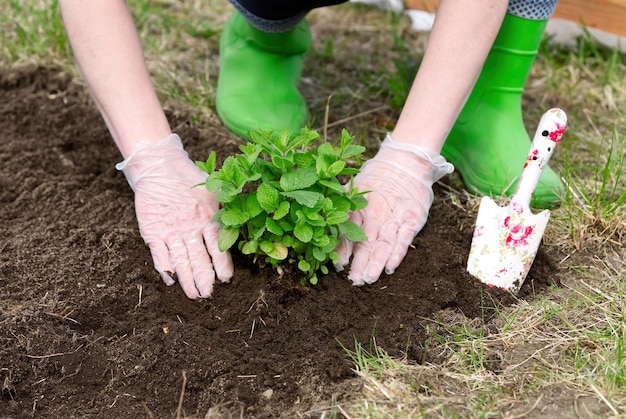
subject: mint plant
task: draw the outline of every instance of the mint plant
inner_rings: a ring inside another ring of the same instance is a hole
[[[347,166],[348,161],[361,155],[366,149],[353,143],[353,137],[343,130],[337,147],[326,141],[318,145],[320,136],[316,131],[305,128],[294,138],[287,129],[279,133],[256,131],[250,132],[250,141],[239,147],[242,153],[226,158],[221,168],[216,168],[216,152],[211,152],[206,162],[196,162],[197,166],[208,175],[205,185],[208,190],[215,193],[222,207],[214,217],[223,225],[218,240],[219,250],[226,251],[236,243],[242,253],[264,261],[280,271],[285,263],[297,265],[311,284],[317,284],[319,273],[328,274],[328,262],[336,263],[339,259],[336,250],[341,235],[353,242],[366,241],[366,235],[360,227],[348,220],[349,213],[363,208],[368,204],[362,193],[353,186],[352,177],[359,169]],[[347,187],[339,179],[348,177]]]

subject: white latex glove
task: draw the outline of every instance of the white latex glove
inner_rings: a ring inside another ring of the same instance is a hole
[[[375,157],[365,162],[354,180],[354,185],[361,191],[370,191],[365,196],[369,204],[363,209],[352,213],[349,218],[362,228],[368,237],[368,241],[360,242],[355,244],[343,239],[338,247],[339,260],[335,267],[340,272],[348,262],[352,254],[353,257],[348,278],[356,285],[370,284],[377,281],[383,270],[388,274],[392,274],[406,255],[409,246],[426,222],[434,197],[432,187],[433,183],[454,170],[453,166],[437,153],[425,148],[409,144],[394,142],[388,133]]]
[[[229,253],[218,251],[219,224],[211,221],[219,206],[215,197],[202,185],[193,187],[205,181],[207,175],[198,169],[188,156],[178,135],[172,134],[158,144],[139,143],[130,157],[115,166],[123,171],[129,184],[135,193],[135,209],[141,235],[151,251],[155,268],[167,285],[173,285],[175,281],[172,276],[175,272],[182,289],[190,299],[205,298],[211,295],[216,275],[221,282],[227,282],[233,277],[233,264]]]

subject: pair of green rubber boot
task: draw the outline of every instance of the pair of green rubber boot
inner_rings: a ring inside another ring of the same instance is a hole
[[[477,82],[456,123],[451,131],[441,152],[444,157],[454,164],[470,192],[491,196],[510,195],[514,192],[530,147],[529,137],[523,122],[521,104],[523,89],[536,55],[547,21],[528,20],[507,14]],[[311,44],[311,33],[305,20],[292,30],[282,33],[265,33],[251,26],[240,13],[235,12],[226,25],[220,43],[221,67],[217,85],[216,106],[218,114],[228,129],[245,139],[250,130],[281,130],[285,128],[297,133],[307,122],[307,107],[297,87],[300,78],[304,56]],[[556,207],[560,202],[564,188],[557,174],[546,166],[535,191],[531,205],[536,208]]]

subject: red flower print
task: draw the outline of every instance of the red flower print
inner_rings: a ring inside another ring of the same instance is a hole
[[[529,235],[533,232],[533,226],[527,226],[525,227],[520,224],[516,224],[510,228],[509,233],[505,241],[506,245],[511,247],[526,246],[528,245],[527,239]]]
[[[558,123],[556,123],[557,129],[549,133],[549,137],[550,139],[558,144],[560,142],[563,135],[565,131],[565,126]]]

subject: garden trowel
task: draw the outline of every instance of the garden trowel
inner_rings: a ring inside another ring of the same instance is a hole
[[[558,108],[552,108],[542,116],[536,132],[515,193],[507,207],[500,207],[489,197],[482,198],[479,208],[468,261],[467,269],[470,274],[489,286],[496,286],[517,293],[521,287],[533,262],[550,216],[550,210],[545,210],[535,215],[530,209],[530,201],[543,169],[548,162],[565,131],[567,120],[565,112]]]

